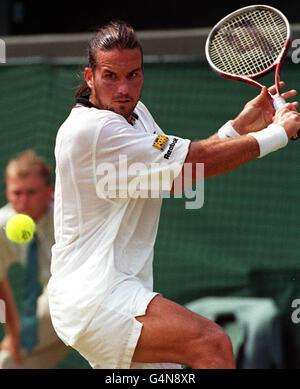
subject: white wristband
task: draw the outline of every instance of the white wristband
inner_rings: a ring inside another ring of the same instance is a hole
[[[221,127],[218,131],[218,135],[220,139],[231,138],[235,138],[241,135],[231,126],[232,121],[230,120]]]
[[[271,124],[266,128],[257,132],[248,133],[247,135],[254,137],[257,141],[259,145],[260,150],[260,154],[259,158],[260,158],[270,153],[286,146],[288,142],[288,137],[283,127],[278,124]]]

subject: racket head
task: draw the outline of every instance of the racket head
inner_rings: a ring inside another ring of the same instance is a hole
[[[276,66],[279,68],[288,50],[291,39],[291,32],[289,23],[284,14],[275,8],[264,5],[254,5],[241,8],[226,16],[215,25],[210,32],[207,39],[205,49],[205,54],[208,62],[212,69],[224,77],[243,81],[260,87],[262,86],[253,80],[268,73]]]

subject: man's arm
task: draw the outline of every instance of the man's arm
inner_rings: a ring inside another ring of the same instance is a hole
[[[242,136],[237,139],[209,140],[200,141],[191,143],[188,154],[184,163],[191,163],[193,166],[193,182],[197,181],[195,174],[196,173],[194,168],[197,163],[204,163],[204,177],[208,177],[217,176],[231,171],[258,157],[259,155],[259,146],[256,140],[249,136]]]
[[[12,291],[8,280],[5,278],[0,281],[0,299],[4,300],[6,312],[5,319],[5,326],[6,334],[4,338],[1,343],[1,349],[10,351],[14,358],[16,362],[20,364],[22,361],[20,354],[20,341],[19,343],[20,327],[21,327],[18,313]]]
[[[247,103],[244,108],[238,116],[233,120],[232,119],[231,125],[236,132],[236,135],[244,135],[250,132],[260,131],[268,126],[272,122],[275,111],[271,102],[268,96],[267,89],[268,88],[264,87],[259,95],[252,100]],[[297,94],[297,91],[293,89],[282,93],[282,97],[287,100],[293,97]],[[211,140],[216,140],[220,138],[218,133],[217,133],[208,138]],[[269,92],[273,94],[277,92],[274,84],[273,86],[269,88]],[[280,83],[280,89],[285,85],[282,80]],[[294,106],[297,107],[297,102]]]
[[[196,177],[196,163],[204,163],[204,177],[217,176],[229,172],[260,156],[284,146],[288,141],[300,128],[300,115],[297,111],[298,103],[289,103],[274,113],[274,109],[270,106],[265,87],[260,95],[256,98],[247,103],[243,110],[231,124],[240,135],[244,131],[246,134],[258,127],[259,131],[250,133],[253,136],[242,135],[232,138],[221,139],[216,135],[205,140],[193,142],[190,145],[185,164],[192,164],[193,168],[193,173],[192,182],[195,183],[199,177]],[[266,123],[278,124],[270,128],[261,130],[262,126]],[[271,112],[274,116],[271,121],[270,117]],[[184,168],[182,172],[184,176]]]

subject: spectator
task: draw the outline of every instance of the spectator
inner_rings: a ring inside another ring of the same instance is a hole
[[[54,242],[53,215],[53,189],[51,181],[51,171],[49,166],[31,150],[22,153],[10,161],[6,169],[5,176],[7,204],[0,209],[0,260],[0,297],[5,303],[6,311],[5,336],[1,342],[0,359],[0,368],[16,368],[31,369],[52,368],[68,353],[69,349],[55,334],[50,318],[46,285],[50,275],[51,248]],[[26,269],[28,269],[27,252],[37,247],[37,263],[32,262],[33,257],[29,258],[35,269],[29,268],[31,276],[37,274],[37,279],[34,285],[39,287],[38,298],[29,302],[22,299],[20,303],[20,319],[7,276],[10,266],[16,262],[21,263],[24,271],[23,291],[26,291]],[[4,228],[8,219],[18,212],[29,215],[36,222],[36,232],[33,240],[24,244],[19,244],[9,241],[6,237]]]

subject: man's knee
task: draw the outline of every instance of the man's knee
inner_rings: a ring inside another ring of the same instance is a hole
[[[204,329],[201,326],[196,340],[191,344],[189,357],[191,361],[191,367],[200,368],[200,367],[207,368],[235,368],[235,364],[232,344],[230,338],[222,328],[214,322],[210,322],[208,326]]]
[[[218,352],[226,357],[233,357],[233,351],[232,344],[231,340],[229,336],[221,327],[217,326],[219,328],[216,328],[210,338],[210,342],[212,343],[212,347]]]

